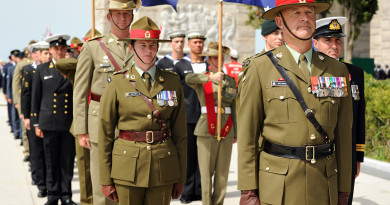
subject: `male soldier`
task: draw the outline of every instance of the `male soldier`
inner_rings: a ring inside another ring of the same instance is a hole
[[[13,133],[12,118],[12,104],[8,102],[7,88],[8,76],[8,72],[9,68],[17,64],[14,62],[13,58],[13,52],[17,50],[13,50],[10,55],[9,58],[9,62],[3,66],[3,77],[2,84],[3,92],[5,99],[7,102],[8,119],[8,123],[11,128],[11,133]]]
[[[76,140],[75,141],[77,162],[77,166],[79,175],[80,187],[80,201],[82,205],[92,205],[93,203],[92,184],[91,180],[90,163],[90,154],[89,149],[81,146],[78,139],[78,135],[75,135]],[[57,62],[56,67],[57,70],[68,78],[73,85],[74,83],[74,78],[76,70],[78,60],[73,58],[66,59],[62,59]],[[95,30],[95,36],[92,36],[92,29],[85,34],[84,41],[85,42],[93,37],[101,35],[99,31]],[[73,132],[74,124],[72,124],[71,129],[71,134],[75,133]]]
[[[188,55],[183,52],[184,45],[185,39],[185,32],[181,30],[177,30],[179,31],[174,31],[169,34],[169,37],[171,40],[170,44],[172,48],[172,53],[170,53],[166,55],[162,59],[158,61],[157,66],[160,68],[167,70],[173,70],[174,65],[183,59],[188,61],[191,62],[191,61]]]
[[[71,49],[73,53],[73,57],[77,59],[80,54],[80,50],[83,44],[79,38],[75,37],[73,37],[71,41],[70,48]]]
[[[133,19],[133,9],[141,7],[141,0],[111,0],[105,10],[108,10],[107,18],[111,26],[111,33],[106,35],[93,38],[85,43],[79,56],[76,70],[74,86],[74,134],[78,136],[80,145],[90,149],[90,160],[91,175],[93,190],[93,203],[98,205],[105,204],[114,204],[114,202],[107,199],[103,196],[99,182],[98,151],[98,133],[96,127],[99,121],[99,116],[100,98],[107,84],[111,81],[111,77],[114,71],[119,69],[128,68],[132,55],[129,50],[126,42],[118,41],[118,38],[127,38],[130,32],[129,27]],[[89,102],[89,93],[91,93],[91,101]]]
[[[355,179],[360,174],[360,164],[364,161],[365,138],[365,109],[364,86],[364,73],[363,69],[348,63],[344,63],[348,69],[350,75],[349,79],[351,86],[353,105],[353,114],[352,137],[352,179],[351,190],[348,204],[352,204]],[[342,31],[342,25],[349,20],[345,17],[330,17],[322,19],[316,21],[316,32],[313,37],[313,43],[317,50],[339,61],[343,48],[343,38],[345,35]]]
[[[31,52],[32,56],[36,55],[37,57],[32,64],[24,66],[22,69],[22,78],[23,80],[21,90],[21,98],[20,102],[21,108],[21,112],[24,117],[23,121],[26,128],[29,141],[30,149],[30,156],[32,179],[34,185],[37,185],[38,189],[38,197],[47,197],[46,176],[46,167],[43,144],[43,139],[37,136],[36,135],[35,130],[32,126],[30,122],[31,108],[31,97],[33,75],[35,74],[38,65],[50,61],[49,44],[43,40],[39,42],[31,45],[33,47]]]
[[[66,47],[67,49],[66,41],[70,37],[67,35],[54,35],[44,39],[50,46],[49,51],[53,57],[52,60],[37,67],[35,75],[33,76],[32,93],[31,118],[31,123],[35,128],[36,135],[43,138],[44,151],[46,166],[46,178],[47,194],[48,200],[45,205],[57,205],[59,199],[63,205],[77,205],[72,200],[72,195],[71,182],[73,177],[73,173],[75,152],[74,139],[69,131],[72,120],[72,86],[70,82],[54,68],[56,61],[65,57]]]
[[[311,39],[315,31],[315,15],[329,8],[329,3],[317,3],[313,0],[276,0],[276,7],[264,13],[262,18],[271,20],[275,19],[278,26],[283,32],[283,37],[285,44],[274,50],[262,55],[255,55],[244,62],[248,69],[242,81],[240,91],[240,101],[243,105],[237,110],[238,122],[238,189],[242,190],[240,204],[311,204],[326,205],[347,204],[351,186],[352,160],[351,140],[352,122],[352,104],[348,70],[345,65],[323,54],[313,51]]]
[[[182,60],[175,64],[173,71],[175,71],[180,77],[181,83],[183,87],[186,106],[187,134],[187,165],[186,182],[184,185],[183,193],[180,199],[181,203],[191,203],[192,201],[201,200],[201,182],[198,162],[197,143],[197,137],[193,134],[200,115],[200,103],[195,90],[188,85],[185,81],[186,75],[190,73],[201,73],[207,70],[207,66],[202,56],[201,56],[206,38],[202,31],[191,31],[187,33],[188,45],[191,51],[190,55],[191,61]]]
[[[280,47],[283,43],[283,38],[282,31],[277,25],[275,21],[276,20],[265,20],[262,25],[262,29],[261,33],[266,45],[262,52],[260,53],[264,53],[273,49]]]
[[[224,66],[226,70],[226,74],[235,79],[236,83],[237,86],[238,84],[238,76],[240,72],[242,69],[242,64],[237,61],[238,59],[238,54],[237,50],[233,49],[231,49],[230,52],[230,58],[231,62],[230,63],[226,63]]]

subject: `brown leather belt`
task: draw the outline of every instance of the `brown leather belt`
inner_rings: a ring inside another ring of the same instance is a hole
[[[126,140],[139,142],[148,143],[158,142],[160,141],[167,140],[169,136],[169,134],[168,130],[159,131],[155,131],[137,132],[123,131],[121,130],[119,134],[119,138]]]
[[[102,95],[98,95],[91,92],[91,100],[98,102],[100,102],[101,96]]]

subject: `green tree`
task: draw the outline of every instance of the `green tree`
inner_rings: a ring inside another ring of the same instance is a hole
[[[360,26],[364,23],[369,23],[372,19],[378,9],[378,0],[337,0],[344,8],[344,14],[349,20],[344,27],[345,29],[344,33],[346,34],[344,48],[344,57],[345,61],[351,63],[352,61],[352,57],[354,41],[357,39],[360,34]]]

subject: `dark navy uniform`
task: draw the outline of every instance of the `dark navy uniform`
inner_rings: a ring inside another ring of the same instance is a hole
[[[42,131],[44,136],[43,140],[46,163],[48,198],[48,202],[57,202],[59,198],[62,201],[71,200],[72,193],[71,186],[71,181],[73,177],[74,160],[75,154],[74,138],[69,131],[72,121],[72,86],[69,80],[59,73],[54,67],[54,61],[39,65],[33,78],[32,91],[31,124],[39,127]]]
[[[174,65],[177,63],[183,60],[185,60],[189,62],[191,62],[191,61],[190,57],[186,54],[183,58],[179,60],[178,59],[176,63],[175,64],[175,60],[172,58],[172,54],[167,54],[162,59],[158,61],[157,66],[162,69],[172,71],[174,69]]]
[[[352,98],[353,104],[353,115],[352,138],[352,172],[353,170],[352,179],[351,191],[350,193],[349,204],[352,204],[353,195],[355,182],[355,176],[357,173],[357,162],[364,162],[365,138],[365,109],[364,86],[364,73],[362,68],[352,65],[353,64],[344,63],[348,69],[351,77],[350,80],[351,87],[357,85],[358,87],[358,91],[357,96]]]
[[[35,129],[30,122],[30,130],[27,130],[27,136],[29,140],[30,152],[30,157],[32,178],[35,183],[40,191],[40,197],[44,197],[47,191],[46,184],[46,167],[44,151],[43,146],[43,139],[37,136],[36,137]],[[21,111],[25,119],[30,119],[31,113],[31,99],[33,75],[35,75],[37,66],[36,64],[31,64],[23,67],[22,70],[22,75],[21,98]]]

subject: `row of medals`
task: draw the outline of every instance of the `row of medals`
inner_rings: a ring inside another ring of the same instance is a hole
[[[343,97],[347,96],[346,79],[345,77],[329,77],[317,76],[313,76],[312,78],[311,76],[312,88],[312,93],[317,95],[315,96],[319,97]]]
[[[178,105],[177,96],[176,91],[161,91],[161,92],[157,94],[157,102],[160,107],[167,106],[173,106],[177,107]]]

